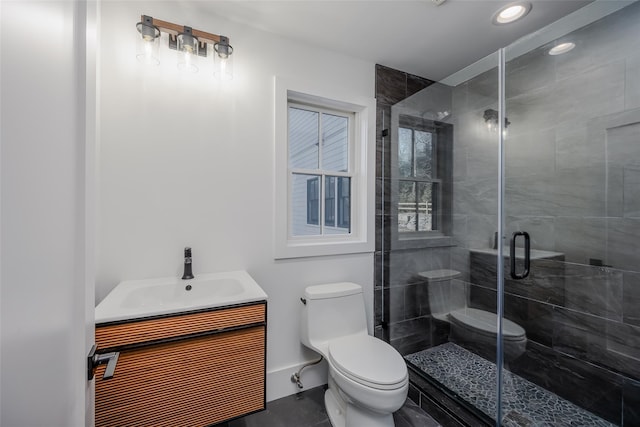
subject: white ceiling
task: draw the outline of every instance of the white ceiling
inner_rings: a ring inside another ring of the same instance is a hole
[[[592,0],[530,0],[533,6],[531,12],[522,20],[508,25],[496,26],[491,21],[495,12],[511,1],[491,0],[449,0],[437,7],[432,0],[363,0],[341,1],[333,0],[237,1],[196,2],[196,7],[228,19],[310,44],[319,46],[435,80],[439,80],[528,34],[588,4]]]

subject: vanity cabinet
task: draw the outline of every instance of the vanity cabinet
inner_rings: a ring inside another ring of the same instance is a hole
[[[100,324],[96,325],[96,345],[99,352],[116,351],[120,353],[113,378],[103,380],[104,364],[96,368],[95,427],[140,426],[154,426],[189,427],[208,426],[265,409],[266,327],[266,300],[256,303],[184,313]]]

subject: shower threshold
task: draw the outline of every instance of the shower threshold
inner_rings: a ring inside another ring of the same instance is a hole
[[[453,343],[449,342],[432,348],[405,356],[406,360],[470,405],[476,408],[494,420],[496,412],[496,368],[495,364]],[[502,426],[516,427],[553,426],[562,426],[607,427],[615,425],[587,411],[547,390],[532,383],[517,375],[505,370],[503,377],[503,397]]]

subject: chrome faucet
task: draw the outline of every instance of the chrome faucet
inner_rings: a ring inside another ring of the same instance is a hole
[[[192,279],[195,277],[194,276],[192,272],[192,259],[191,248],[189,247],[185,247],[184,252],[184,272],[182,278],[184,280]]]

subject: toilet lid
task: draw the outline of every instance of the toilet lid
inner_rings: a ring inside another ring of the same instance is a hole
[[[484,334],[497,335],[497,315],[486,311],[470,308],[465,308],[450,312],[451,320],[459,325]],[[506,340],[514,340],[523,338],[526,333],[522,327],[515,323],[503,317],[503,338]]]
[[[397,385],[405,381],[408,375],[406,365],[403,358],[393,347],[381,340],[368,335],[352,335],[333,340],[329,343],[328,356],[335,368],[345,375],[359,382],[376,387],[384,388]]]

